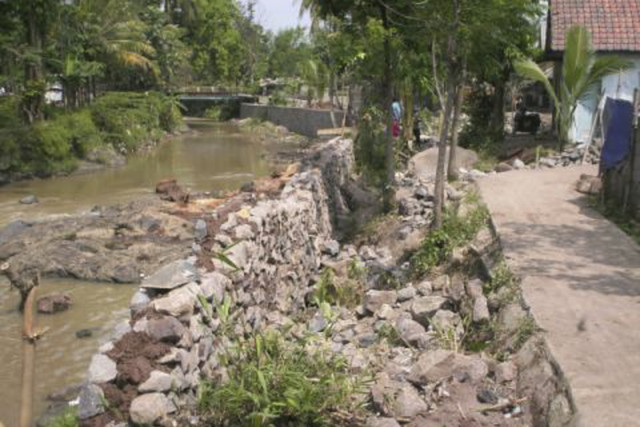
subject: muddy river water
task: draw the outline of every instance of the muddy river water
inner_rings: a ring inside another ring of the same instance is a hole
[[[16,183],[0,188],[0,227],[16,219],[37,220],[53,215],[70,214],[90,209],[96,205],[105,205],[132,200],[153,191],[156,182],[171,177],[177,179],[182,186],[200,191],[229,190],[271,172],[266,157],[267,151],[283,147],[268,147],[231,125],[202,122],[190,122],[190,126],[198,133],[176,138],[164,143],[152,154],[133,158],[122,168],[101,171],[90,174]],[[42,413],[49,403],[46,396],[83,380],[90,359],[100,345],[108,339],[114,325],[128,317],[128,304],[136,286],[88,283],[64,279],[47,279],[38,291],[39,296],[61,291],[71,294],[74,304],[70,310],[54,315],[38,315],[37,326],[51,328],[38,344],[36,358],[35,407],[37,414]],[[18,425],[21,361],[21,317],[17,309],[19,298],[17,292],[10,291],[6,281],[0,281],[0,423],[8,427]],[[21,198],[31,194],[36,195],[41,202],[32,206],[17,203]],[[80,339],[76,337],[76,331],[89,328],[93,331],[92,337]]]

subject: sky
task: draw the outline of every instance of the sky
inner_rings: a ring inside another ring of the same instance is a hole
[[[301,19],[299,17],[300,0],[257,0],[256,15],[257,20],[266,28],[275,32],[281,29],[291,27],[295,27],[299,25],[305,26],[309,26],[310,20],[308,14]],[[246,4],[246,0],[242,1]]]

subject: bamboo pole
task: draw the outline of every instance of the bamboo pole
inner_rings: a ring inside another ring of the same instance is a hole
[[[36,342],[39,336],[35,331],[34,324],[34,319],[35,299],[36,289],[39,283],[39,275],[37,275],[32,287],[29,291],[24,307],[23,316],[23,355],[22,378],[20,424],[21,427],[31,427],[33,424],[33,397],[35,361],[35,350]]]

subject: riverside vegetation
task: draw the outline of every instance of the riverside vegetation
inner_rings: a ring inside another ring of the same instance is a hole
[[[156,144],[165,133],[178,131],[182,124],[182,116],[177,102],[171,97],[156,92],[138,93],[112,92],[98,98],[91,106],[70,112],[53,107],[46,110],[48,119],[30,126],[23,125],[17,114],[17,99],[10,97],[0,97],[0,181],[33,177],[44,177],[61,173],[68,173],[77,168],[80,160],[87,160],[99,163],[111,163],[119,156],[134,153],[146,146]]]

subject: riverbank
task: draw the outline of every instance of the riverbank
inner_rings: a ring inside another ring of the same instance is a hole
[[[49,366],[46,380],[36,382],[36,407],[40,411],[52,403],[44,398],[69,384],[70,379],[82,379],[92,353],[110,337],[110,325],[126,311],[127,304],[115,303],[115,298],[129,299],[133,289],[128,283],[136,283],[165,264],[191,253],[194,239],[197,208],[211,210],[219,198],[231,196],[242,186],[283,171],[283,164],[299,149],[307,151],[308,147],[281,141],[263,140],[230,124],[199,122],[191,125],[193,132],[167,141],[146,155],[132,156],[127,165],[90,174],[15,183],[0,188],[0,223],[13,222],[0,232],[0,254],[3,261],[26,267],[33,266],[42,269],[44,280],[40,296],[59,290],[69,292],[73,300],[73,306],[64,313],[40,318],[38,325],[56,327],[46,338],[38,367],[40,373]],[[18,293],[8,291],[2,281],[3,291],[0,300],[0,311],[3,317],[0,333],[5,368],[0,369],[3,384],[19,384],[20,348],[20,314],[17,309]],[[181,186],[191,193],[192,204],[187,210],[181,204],[162,200],[153,193],[157,182],[171,177],[176,178]],[[18,403],[14,396],[1,393],[0,420],[12,426]],[[41,203],[24,206],[17,202],[26,194],[37,194]],[[74,334],[86,324],[94,330],[91,339],[78,339]],[[105,302],[103,311],[95,308],[101,298],[108,298],[113,304]],[[62,287],[49,286],[52,281],[65,283]],[[61,366],[53,368],[49,361]],[[16,388],[7,388],[6,393]]]
[[[500,261],[499,243],[489,219],[469,184],[448,188],[449,211],[443,233],[428,233],[433,203],[433,182],[408,175],[399,176],[399,212],[389,220],[383,218],[365,231],[376,246],[344,244],[334,240],[334,219],[357,212],[352,191],[353,154],[350,140],[336,140],[316,148],[305,165],[272,179],[266,179],[243,192],[195,214],[200,232],[191,256],[164,266],[145,280],[131,302],[132,315],[128,333],[106,345],[94,358],[76,410],[83,425],[102,426],[112,421],[129,421],[148,425],[226,423],[241,425],[268,412],[271,420],[319,420],[332,425],[395,426],[446,425],[466,423],[477,425],[548,425],[551,401],[561,402],[566,390],[536,336],[536,325],[523,306],[517,280]],[[393,251],[387,245],[396,241],[404,242]]]
[[[18,113],[18,100],[14,97],[4,97],[0,98],[0,165],[0,184],[35,178],[68,175],[85,162],[114,166],[121,165],[125,156],[142,152],[157,144],[164,136],[178,131],[183,128],[182,118],[176,102],[168,96],[158,93],[111,92],[98,97],[90,106],[83,109],[68,111],[51,105],[46,112],[46,119],[29,126],[23,124]]]

